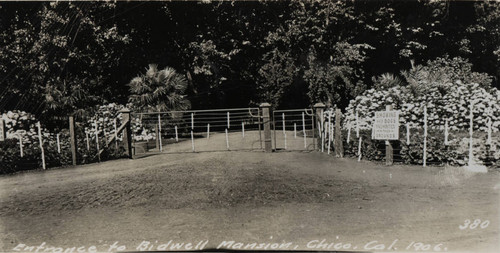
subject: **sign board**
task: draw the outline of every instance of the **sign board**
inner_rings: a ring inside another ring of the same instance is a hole
[[[375,117],[373,126],[372,131],[372,139],[379,140],[399,140],[399,111],[379,111],[375,113]]]
[[[0,141],[4,141],[6,137],[6,133],[5,128],[4,120],[0,118]]]

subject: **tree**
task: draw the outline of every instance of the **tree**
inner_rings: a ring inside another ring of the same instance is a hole
[[[142,74],[132,79],[129,84],[131,94],[129,100],[135,109],[144,112],[155,112],[177,110],[187,110],[191,105],[185,96],[187,88],[187,82],[184,76],[176,72],[176,70],[170,67],[159,70],[156,64],[150,64],[145,74]]]
[[[259,70],[260,79],[257,88],[259,97],[261,102],[268,102],[275,108],[279,106],[282,101],[284,93],[291,84],[296,76],[296,68],[294,64],[294,61],[290,54],[281,52],[275,49],[264,56],[265,63]]]
[[[45,121],[66,121],[69,114],[85,115],[90,105],[104,102],[102,94],[110,91],[107,85],[112,67],[117,66],[121,47],[129,43],[130,39],[126,33],[122,33],[115,23],[108,22],[116,7],[114,3],[62,2],[45,2],[26,5],[19,9],[14,6],[4,6],[3,12],[8,18],[2,20],[0,26],[5,29],[1,35],[0,56],[0,74],[5,77],[0,84],[3,89],[1,109],[21,109],[34,113]]]

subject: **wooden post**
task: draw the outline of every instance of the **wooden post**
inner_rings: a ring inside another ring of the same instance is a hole
[[[302,112],[302,128],[303,132],[304,146],[305,150],[307,147],[307,136],[306,132],[305,119],[305,114],[306,113]]]
[[[323,121],[323,119],[322,118],[325,107],[326,106],[322,103],[317,103],[312,107],[314,107],[317,120],[318,131],[319,133],[317,146],[318,150],[321,150],[322,146],[323,146],[322,139],[321,131],[322,127],[321,125]]]
[[[194,113],[191,113],[191,136],[192,148],[192,152],[195,152],[194,139],[194,132],[193,134],[194,126]]]
[[[332,137],[331,132],[331,118],[332,114],[331,111],[328,115],[328,141],[327,145],[328,149],[327,154],[330,154],[331,146]]]
[[[42,167],[45,171],[46,167],[44,152],[43,143],[41,130],[41,126],[40,122],[37,123],[38,131],[39,143],[41,151],[42,165]]]
[[[296,123],[294,123],[294,139],[298,138],[297,137],[297,134]]]
[[[468,165],[471,166],[473,165],[473,116],[474,118],[473,112],[474,106],[473,101],[471,101],[470,108],[470,123],[469,136],[470,134],[469,143],[469,158]]]
[[[7,132],[6,130],[5,123],[2,117],[1,119],[0,117],[0,141],[5,141],[6,137],[6,132]],[[0,116],[1,117],[1,113]]]
[[[286,114],[282,113],[282,128],[284,136],[286,133],[285,130],[286,132],[285,119],[285,115]]]
[[[210,123],[208,123],[207,126],[207,139],[211,138],[210,137]]]
[[[162,151],[162,139],[161,135],[162,137],[161,130],[161,117],[159,113],[158,115],[158,133],[159,145],[159,149],[161,153]]]
[[[228,134],[228,130],[226,127],[225,132],[226,142],[227,150],[229,150],[229,143]]]
[[[410,129],[408,121],[406,124],[406,131],[407,143],[409,146],[410,142]]]
[[[114,122],[114,127],[115,143],[115,147],[117,151],[118,149],[118,140],[117,125],[117,120],[115,117]]]
[[[70,140],[71,151],[72,155],[72,163],[73,165],[77,165],[77,143],[77,139],[75,131],[75,124],[74,117],[70,115],[69,120]],[[89,146],[88,133],[86,133],[87,135],[87,149],[89,149]]]
[[[319,128],[321,137],[321,152],[324,152],[325,133],[326,135],[325,127],[324,110],[321,113],[321,125],[320,123],[321,128]]]
[[[90,149],[90,145],[89,134],[86,130],[86,137],[87,151],[91,150]]]
[[[177,143],[178,141],[178,130],[177,125],[173,128],[175,128],[175,137]]]
[[[123,130],[123,139],[124,147],[127,153],[127,156],[132,159],[133,157],[132,149],[131,126],[131,111],[127,108],[125,108],[120,111],[122,114],[122,119],[126,126]]]
[[[426,167],[427,153],[427,108],[425,104],[424,109],[424,135],[423,152],[423,167]]]
[[[227,112],[227,129],[231,128],[230,127],[230,112]]]
[[[241,122],[242,130],[242,138],[245,138],[245,129],[244,122]]]
[[[98,158],[98,162],[100,162],[101,161],[100,156],[99,138],[98,135],[98,124],[96,119],[95,124],[95,132],[96,142],[96,146]]]
[[[272,146],[271,125],[271,121],[270,117],[271,105],[268,103],[262,103],[259,108],[262,108],[262,112],[263,112],[262,116],[264,128],[264,146],[265,152],[272,152]]]
[[[282,127],[284,139],[284,148],[286,151],[287,147],[287,142],[286,129],[285,114],[286,113],[282,113]]]
[[[330,137],[329,137],[329,141],[331,144],[329,145],[334,145],[334,124],[330,122],[328,128],[328,133]],[[332,112],[334,111],[330,112],[330,114],[334,113]]]
[[[362,155],[361,151],[362,137],[359,137],[358,150],[358,163],[361,159]]]
[[[487,140],[486,144],[491,146],[492,144],[492,121],[491,117],[489,117],[488,122],[487,136]]]
[[[258,114],[258,122],[259,136],[259,140],[260,148],[263,149],[262,140],[261,122],[261,110],[259,107]]]
[[[335,140],[334,145],[336,157],[343,157],[344,153],[342,137],[341,126],[341,120],[342,118],[341,111],[340,109],[336,109],[335,114],[335,134],[334,132]]]
[[[386,147],[386,165],[392,165],[393,163],[393,149],[392,144],[389,139],[385,141]],[[393,106],[391,105],[386,105],[386,111],[391,111],[393,110]]]
[[[193,131],[191,129],[191,136],[192,148],[192,152],[195,152],[194,137]]]
[[[193,131],[194,127],[194,113],[191,113],[191,128]]]
[[[23,148],[22,138],[22,135],[19,135],[19,139],[20,153],[20,154],[21,159],[24,155]]]
[[[60,144],[60,134],[58,133],[57,132],[56,137],[57,150],[59,154],[61,153]]]

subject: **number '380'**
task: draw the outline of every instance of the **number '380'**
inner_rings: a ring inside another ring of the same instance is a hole
[[[464,222],[464,224],[459,226],[459,227],[461,230],[470,229],[475,229],[479,227],[482,229],[487,228],[490,223],[490,221],[488,220],[482,221],[479,219],[475,219],[472,223],[470,219],[466,219]]]

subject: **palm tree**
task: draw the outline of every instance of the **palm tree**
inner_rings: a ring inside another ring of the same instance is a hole
[[[147,112],[155,112],[177,110],[184,110],[189,109],[190,104],[185,95],[188,85],[186,78],[182,75],[176,72],[176,70],[170,67],[159,70],[156,64],[150,64],[145,74],[142,74],[132,79],[128,85],[130,88],[129,102],[131,102],[136,110]]]

